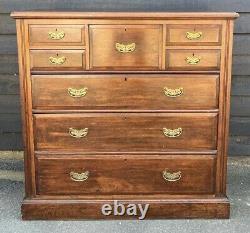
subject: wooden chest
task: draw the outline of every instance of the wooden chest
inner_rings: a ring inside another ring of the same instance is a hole
[[[103,204],[112,204],[116,200],[123,204],[138,203],[150,205],[146,218],[228,218],[230,209],[226,193],[226,167],[232,52],[233,20],[239,15],[235,13],[119,13],[43,12],[13,12],[12,17],[16,18],[19,56],[19,65],[25,152],[25,198],[22,205],[22,219],[89,219],[129,218],[132,216],[104,216],[101,211]]]

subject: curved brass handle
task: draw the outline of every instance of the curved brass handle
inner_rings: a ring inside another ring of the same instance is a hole
[[[61,31],[57,31],[57,28],[55,32],[48,32],[48,35],[50,39],[55,40],[60,40],[64,38],[65,36],[65,32]]]
[[[134,43],[128,44],[116,43],[115,46],[116,50],[121,53],[129,53],[134,51],[136,47],[136,44]]]
[[[183,95],[184,91],[183,93],[184,89],[182,87],[175,89],[171,89],[167,87],[164,87],[164,94],[169,97],[177,97]]]
[[[186,38],[190,40],[196,40],[201,38],[202,36],[202,32],[198,32],[192,31],[194,32],[186,32]]]
[[[49,60],[51,64],[57,65],[61,65],[65,63],[66,59],[67,58],[63,56],[61,57],[55,57],[51,56],[50,58],[49,56]]]
[[[78,173],[73,171],[70,172],[70,177],[73,181],[80,182],[86,181],[89,177],[89,171],[86,171],[82,173]]]
[[[194,65],[198,64],[200,62],[201,58],[199,57],[197,57],[193,55],[194,56],[190,56],[186,57],[186,60],[187,64]]]
[[[78,138],[82,138],[86,136],[87,136],[88,132],[88,128],[81,129],[69,128],[69,133],[71,137]]]
[[[88,88],[86,87],[79,89],[72,88],[68,88],[68,93],[70,96],[75,98],[84,97],[87,93]]]
[[[183,129],[182,131],[182,128],[178,128],[174,129],[163,128],[163,134],[167,137],[173,138],[174,137],[179,137],[182,133]]]
[[[164,179],[165,180],[169,182],[175,182],[181,179],[181,171],[175,172],[173,173],[169,172],[166,168],[162,173],[162,175]]]

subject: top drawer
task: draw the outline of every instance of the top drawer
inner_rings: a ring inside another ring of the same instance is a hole
[[[89,29],[90,33],[90,68],[94,70],[133,70],[137,69],[144,70],[159,70],[161,66],[162,48],[162,25],[91,25]]]
[[[190,24],[187,24],[183,25],[167,25],[166,41],[167,45],[220,45],[221,43],[221,26],[219,25],[212,25]]]
[[[53,25],[30,25],[29,30],[30,43],[31,47],[34,46],[82,46],[85,44],[84,27],[83,25],[61,25],[55,24]]]

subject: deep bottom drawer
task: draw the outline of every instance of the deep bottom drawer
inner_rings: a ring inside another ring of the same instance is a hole
[[[36,161],[37,194],[64,194],[66,195],[89,194],[144,194],[210,194],[214,193],[215,157],[211,155],[168,155],[136,156],[126,155],[100,156],[95,155],[82,157],[79,155],[69,155],[68,157],[59,155],[38,155]]]

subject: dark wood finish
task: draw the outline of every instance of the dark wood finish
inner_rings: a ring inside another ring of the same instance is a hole
[[[250,53],[250,44],[249,39],[250,25],[249,2],[244,0],[237,2],[230,0],[226,0],[221,5],[221,1],[217,2],[204,0],[198,0],[199,4],[196,2],[192,4],[188,1],[183,1],[182,4],[178,1],[169,2],[167,3],[163,0],[158,0],[157,5],[149,2],[146,5],[144,1],[140,0],[135,4],[130,4],[125,0],[112,2],[112,1],[107,2],[100,7],[98,1],[92,0],[91,3],[83,0],[81,2],[72,0],[68,3],[60,1],[53,1],[57,8],[67,10],[71,8],[74,9],[94,10],[98,9],[103,10],[117,10],[142,11],[147,9],[151,11],[155,10],[166,11],[172,10],[177,11],[191,11],[193,10],[198,11],[217,10],[215,11],[228,10],[242,11],[240,18],[235,21],[234,40],[234,46],[233,55],[242,55],[241,64],[245,66],[242,68],[236,66],[233,71],[239,73],[244,73],[247,75],[241,77],[248,77],[249,73],[249,59],[247,59]],[[0,51],[1,57],[11,54],[14,58],[17,57],[15,21],[9,16],[10,10],[42,9],[51,8],[51,4],[47,4],[46,2],[39,2],[32,0],[17,2],[12,0],[1,1],[0,16]],[[14,76],[14,73],[17,72],[17,64],[12,64],[12,60],[8,59],[3,65],[1,62],[0,70],[1,75],[0,80],[0,88],[8,86],[12,88],[14,84],[13,84],[12,79],[9,75]],[[237,94],[242,96],[241,108],[239,112],[240,115],[242,109],[247,109],[249,105],[244,99],[244,95],[246,95],[245,89],[249,90],[250,85],[246,82],[242,88],[237,90]],[[21,138],[18,130],[21,122],[17,119],[13,124],[12,128],[16,127],[17,129],[15,138],[20,142],[13,141],[13,149],[23,150],[23,147],[16,147],[16,145],[21,145]],[[230,135],[239,135],[237,129],[244,132],[245,128],[241,124],[240,128],[233,127],[230,131]],[[0,149],[3,150],[11,149],[11,140],[9,140],[8,146],[2,141],[0,141]],[[232,79],[233,84],[242,83],[238,80],[239,76],[233,76]],[[229,149],[229,155],[236,155],[237,149],[233,149],[232,151]],[[241,143],[238,148],[238,155],[241,155],[240,148],[245,146]],[[4,123],[0,124],[0,128],[5,127]],[[2,96],[5,95],[5,91],[1,90]],[[250,120],[250,115],[243,114]],[[248,155],[247,150],[244,150],[244,155]],[[232,86],[232,93],[234,96],[234,86]],[[236,104],[240,104],[239,103],[232,103],[232,108]],[[11,89],[9,94],[13,94],[13,90]],[[230,148],[234,148],[235,142]],[[7,95],[5,99],[10,97],[6,92]],[[4,105],[0,107],[0,108],[5,109]],[[16,80],[18,83],[18,76],[16,76]],[[17,108],[14,102],[13,107]],[[12,118],[11,113],[8,117]],[[9,101],[9,105],[13,104]],[[3,79],[4,84],[1,83]]]
[[[67,12],[67,11],[63,12],[47,11],[20,11],[18,12],[12,12],[11,15],[14,18],[19,18],[26,19],[24,18],[39,19],[47,19],[56,18],[62,19],[66,18],[75,19],[79,18],[88,19],[119,19],[117,20],[124,19],[149,19],[153,20],[158,19],[216,19],[236,19],[239,15],[234,12],[182,12],[178,13],[174,12],[132,12],[134,11],[126,12],[110,12],[106,11],[102,12],[75,12],[71,11]]]
[[[64,20],[60,23],[62,24],[50,25],[30,25],[29,30],[30,46],[45,46],[43,47],[50,46],[67,46],[82,45],[82,47],[85,43],[85,39],[84,26],[82,25],[63,25],[68,22]],[[64,33],[64,37],[57,39],[53,39],[49,37],[49,32],[58,33]]]
[[[101,156],[97,157],[93,156],[82,158],[74,156],[69,156],[62,158],[62,156],[51,156],[39,156],[37,159],[37,195],[52,194],[72,195],[83,194],[92,194],[96,195],[105,194],[161,194],[213,194],[214,188],[215,161],[214,156],[184,156],[180,155],[172,156],[155,156],[150,158],[142,156]],[[166,170],[170,172],[181,172],[181,176],[180,180],[174,182],[164,180],[162,172]],[[70,177],[71,171],[79,173],[89,171],[89,178],[82,182],[73,181]]]
[[[89,27],[90,45],[90,69],[105,70],[141,69],[150,70],[160,69],[161,65],[162,37],[162,25],[92,25]],[[130,52],[119,52],[116,48],[117,43],[124,45],[130,45],[134,43],[135,45],[134,51]]]
[[[166,217],[213,217],[224,218],[229,217],[229,205],[226,195],[226,169],[228,124],[229,120],[233,19],[237,17],[237,13],[124,13],[44,12],[12,13],[17,20],[20,77],[25,155],[26,196],[22,209],[24,219],[89,218],[103,218],[98,211],[101,203],[111,202],[120,196],[120,200],[143,200],[143,204],[149,201],[152,205],[149,217],[159,218]],[[51,26],[56,25],[71,25],[84,28],[85,45],[51,45],[45,44],[32,45],[29,37],[31,25]],[[82,108],[80,104],[63,109],[71,104],[62,96],[62,109],[58,103],[53,106],[48,103],[53,100],[50,90],[61,90],[69,82],[76,85],[86,80],[93,85],[86,95],[86,98],[94,87],[113,89],[113,99],[105,97],[105,92],[100,92],[103,98],[92,97],[90,108]],[[151,89],[162,85],[166,80],[173,90],[180,81],[185,89],[192,90],[184,93],[182,102],[170,105],[171,101],[179,101],[178,97],[168,102],[168,108],[164,109],[164,96],[158,97]],[[172,183],[168,189],[156,179],[153,186],[147,184],[149,179],[169,164],[172,173],[180,166],[184,171],[182,178],[185,183]],[[67,179],[69,169],[84,169],[83,162],[94,175],[98,174],[96,179],[90,176],[89,192],[85,189],[78,193],[78,186],[71,186]],[[187,43],[182,41],[178,25],[189,28],[191,24],[204,31],[203,42]],[[57,54],[70,56],[59,66],[48,63],[48,58]],[[44,103],[44,108],[39,107],[39,88],[46,89],[49,102]],[[115,83],[123,79],[122,86],[134,80],[131,88],[136,94],[131,94],[121,86],[117,89]],[[241,56],[237,56],[236,73],[249,62]],[[186,56],[198,56],[201,60],[195,65],[187,65]],[[16,68],[16,63],[11,54],[0,58],[0,65],[11,59],[12,68]],[[56,89],[56,83],[46,84],[35,83],[49,78],[62,81]],[[178,35],[167,37],[169,26],[173,27]],[[154,105],[154,100],[150,100],[147,94],[155,95],[161,100]],[[198,102],[190,100],[199,86]],[[171,129],[168,135],[177,137],[166,137],[163,133],[163,127]],[[121,99],[126,95],[125,99],[128,108],[124,108]],[[69,127],[77,128],[73,133],[69,134]],[[97,109],[98,101],[103,101],[103,106]],[[106,176],[101,176],[97,171],[105,171]],[[175,40],[173,44],[168,44],[168,38]],[[116,51],[116,43],[120,43],[118,47],[122,53]],[[89,128],[81,132],[76,131],[83,128]],[[150,87],[150,92],[142,93]],[[77,204],[76,211],[71,209]],[[189,179],[185,181],[185,173]],[[76,138],[77,134],[84,137]],[[41,212],[45,208],[49,211]],[[135,106],[131,108],[134,100]],[[174,134],[173,129],[178,129]]]
[[[166,68],[170,70],[218,70],[220,67],[220,51],[218,50],[197,50],[193,49],[187,50],[179,50],[167,49],[166,52]],[[200,59],[199,63],[195,64],[188,64],[186,60],[189,57],[193,57],[193,56],[198,58]]]
[[[34,115],[35,146],[36,150],[70,150],[93,151],[156,151],[181,150],[212,150],[216,149],[217,121],[217,113],[206,114],[198,113],[193,114],[189,113],[184,113],[180,114],[176,113],[161,114],[145,113],[141,114],[131,113],[126,113],[114,114],[110,113],[102,114],[90,114],[50,114]],[[173,138],[167,137],[163,134],[163,128],[176,129],[182,127],[182,135]],[[73,128],[78,130],[88,128],[88,133],[86,137],[80,138],[75,138],[69,135],[69,128]]]
[[[31,50],[30,53],[30,62],[31,70],[81,70],[85,69],[85,51],[83,50]],[[52,64],[50,61],[50,57],[57,58],[55,59],[65,58],[65,61],[61,64]]]
[[[119,109],[124,110],[171,110],[194,109],[198,110],[205,109],[216,109],[218,106],[217,96],[218,90],[218,75],[147,75],[127,75],[122,75],[49,75],[33,75],[32,79],[33,109],[73,109],[96,110],[115,110]],[[86,95],[78,98],[72,97],[68,92],[68,88],[73,88],[77,90],[84,88],[88,88]],[[173,97],[165,95],[164,90],[165,87],[172,90],[183,88],[183,93],[181,96]],[[196,85],[192,85],[195,81]]]
[[[229,218],[230,210],[229,201],[225,198],[203,199],[202,198],[196,199],[188,199],[183,199],[145,199],[141,200],[135,199],[125,199],[119,201],[125,205],[130,203],[141,204],[150,204],[149,210],[146,216],[146,219],[163,219],[168,218],[172,219],[179,218],[203,218],[207,219],[214,218],[219,218],[224,219]],[[24,220],[41,219],[47,220],[52,219],[56,220],[69,219],[80,219],[84,218],[93,219],[122,219],[126,218],[129,219],[129,216],[116,216],[112,215],[105,217],[102,215],[101,210],[103,204],[109,204],[113,206],[113,200],[74,200],[69,201],[67,200],[56,200],[56,204],[54,200],[36,200],[24,200],[22,207],[22,217]]]
[[[182,25],[169,25],[167,26],[166,39],[166,45],[219,45],[221,42],[221,26],[216,24],[212,25],[207,25],[192,24],[188,25],[184,24]],[[200,37],[196,39],[188,39],[187,37],[187,33],[189,32],[200,32],[202,33]]]

